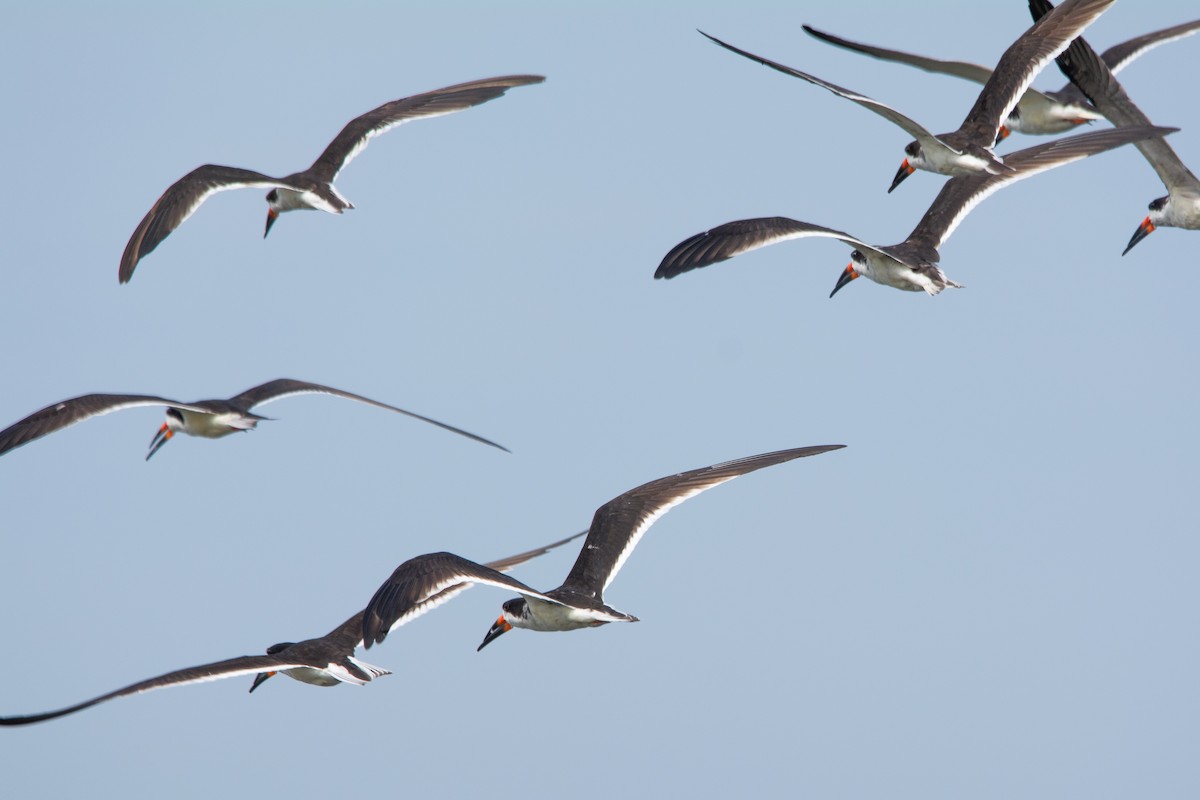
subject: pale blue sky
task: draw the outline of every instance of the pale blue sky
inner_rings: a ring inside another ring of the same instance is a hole
[[[1196,424],[1197,233],[1161,229],[1122,259],[1119,253],[1163,186],[1132,147],[1023,182],[987,200],[943,247],[943,269],[965,287],[932,299],[860,281],[827,299],[850,251],[836,241],[791,241],[667,283],[650,277],[665,251],[685,237],[734,218],[783,214],[889,244],[907,235],[942,183],[926,173],[885,194],[909,137],[863,109],[717,48],[695,29],[892,103],[936,130],[956,128],[978,89],[969,84],[864,59],[809,39],[800,23],[915,52],[992,62],[1030,22],[1021,0],[990,4],[950,3],[544,3],[10,4],[0,31],[1,143],[9,154],[3,198],[0,428],[53,401],[96,390],[220,398],[281,375],[328,383],[461,426],[511,447],[511,456],[375,409],[319,396],[280,400],[257,432],[213,442],[180,437],[145,464],[159,410],[125,410],[44,439],[0,458],[8,546],[0,563],[0,715],[49,711],[163,672],[321,634],[356,611],[404,558],[441,549],[487,561],[585,528],[596,506],[639,483],[674,472],[782,447],[844,442],[848,449],[758,472],[689,501],[655,524],[606,596],[642,622],[560,635],[516,632],[474,653],[507,594],[480,587],[394,634],[366,659],[395,673],[364,688],[318,689],[278,678],[248,697],[249,678],[151,693],[29,728],[0,731],[0,771],[11,797],[215,797],[266,793],[459,796],[1194,797],[1198,791]],[[412,123],[375,140],[337,182],[355,211],[286,215],[263,242],[263,191],[218,194],[118,286],[117,261],[136,223],[170,182],[207,161],[282,174],[307,166],[348,119],[389,99],[510,72],[546,74],[548,81],[454,116]],[[1171,145],[1200,169],[1200,110],[1184,90],[1200,56],[1200,36],[1150,53],[1121,79],[1154,122],[1182,127]],[[1091,28],[1097,47],[1196,17],[1195,3],[1123,1]],[[557,586],[576,553],[548,555],[515,573],[534,587]],[[1053,66],[1036,85],[1063,85]]]

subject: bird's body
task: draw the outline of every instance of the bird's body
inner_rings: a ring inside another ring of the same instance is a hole
[[[869,97],[735,47],[704,33],[711,40],[723,47],[778,71],[805,80],[864,107],[896,124],[915,138],[905,148],[905,159],[889,187],[889,192],[917,169],[955,177],[982,173],[999,174],[1008,170],[1004,160],[992,154],[992,147],[1002,135],[1002,126],[1037,74],[1085,28],[1116,0],[1067,0],[1054,14],[1036,23],[1006,49],[959,128],[948,133],[936,134],[895,109]]]
[[[333,182],[343,167],[365,148],[370,139],[408,121],[453,113],[500,97],[510,88],[543,82],[543,76],[515,75],[473,81],[391,101],[351,120],[309,168],[280,178],[241,168],[209,164],[196,168],[170,186],[147,213],[129,240],[120,263],[119,280],[124,283],[130,280],[139,260],[150,253],[213,193],[237,188],[267,188],[268,214],[264,238],[280,214],[296,210],[312,209],[338,214],[354,206],[336,189]]]
[[[795,238],[816,237],[835,238],[854,246],[850,264],[843,272],[830,296],[861,275],[876,282],[906,291],[923,291],[934,296],[947,287],[962,288],[941,271],[939,249],[966,215],[988,196],[1004,186],[1055,167],[1152,136],[1162,136],[1176,129],[1148,127],[1111,128],[1047,142],[1007,155],[1008,171],[998,174],[982,173],[952,178],[945,185],[906,240],[896,245],[870,245],[848,233],[784,217],[757,218],[727,223],[691,237],[676,245],[662,260],[654,277],[669,279],[688,271],[716,263],[758,248]]]
[[[260,385],[227,399],[202,400],[186,403],[156,396],[124,394],[89,394],[59,402],[35,412],[0,432],[0,455],[44,436],[97,416],[121,409],[144,406],[167,406],[166,419],[151,442],[147,460],[177,432],[204,438],[219,438],[235,432],[253,430],[260,421],[270,419],[251,412],[256,406],[297,394],[326,394],[356,401],[409,416],[500,449],[507,449],[487,439],[424,416],[355,394],[324,385],[282,377]]]
[[[753,456],[661,478],[623,493],[597,509],[581,551],[562,585],[543,593],[485,566],[451,553],[431,553],[403,562],[376,592],[364,611],[363,640],[366,647],[384,640],[387,634],[433,607],[427,600],[438,595],[446,586],[479,583],[513,590],[522,596],[503,603],[502,612],[479,649],[513,627],[537,631],[568,631],[615,622],[634,622],[638,619],[606,604],[602,595],[648,528],[669,509],[695,495],[749,472],[842,447],[841,445],[798,448]]]
[[[1131,237],[1122,256],[1158,227],[1173,227],[1200,231],[1200,181],[1182,161],[1168,142],[1160,138],[1138,142],[1137,146],[1168,190],[1168,194],[1150,202],[1147,215]],[[1058,59],[1061,69],[1079,90],[1088,97],[1099,111],[1118,127],[1150,125],[1149,119],[1130,98],[1103,59],[1080,36]],[[1030,9],[1035,19],[1053,11],[1053,6],[1046,0],[1029,0]]]

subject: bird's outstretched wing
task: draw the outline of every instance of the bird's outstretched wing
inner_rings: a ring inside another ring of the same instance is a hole
[[[856,92],[836,85],[812,75],[740,49],[702,31],[698,31],[715,43],[731,51],[788,75],[796,77],[819,86],[839,96],[852,101],[876,113],[900,127],[919,141],[937,141],[937,137],[914,120],[888,105]]]
[[[436,553],[419,556],[402,563],[377,591],[363,612],[363,623],[359,630],[359,635],[366,648],[384,640],[388,633],[444,603],[477,583],[496,586],[552,602],[558,602],[503,574],[507,570],[585,535],[588,531],[581,531],[573,535],[547,545],[484,564],[480,564],[450,553]]]
[[[834,238],[856,246],[874,250],[878,249],[840,231],[784,217],[768,217],[728,222],[684,240],[671,249],[662,260],[655,273],[655,278],[669,279],[686,272],[723,261],[746,252],[787,240],[808,237]]]
[[[94,417],[122,409],[143,406],[168,406],[190,411],[206,412],[202,407],[155,396],[142,395],[90,394],[58,402],[37,411],[0,432],[0,455],[51,433],[56,432]]]
[[[564,590],[601,600],[603,591],[612,581],[647,530],[671,508],[700,493],[745,474],[795,459],[840,449],[845,445],[826,445],[790,449],[738,459],[661,478],[644,484],[620,495],[601,506],[595,513],[588,535],[577,559],[562,586]]]
[[[130,280],[139,260],[149,254],[174,230],[186,221],[209,196],[220,191],[243,188],[280,187],[298,189],[278,179],[250,170],[210,164],[196,168],[170,186],[155,203],[139,224],[128,242],[120,262],[119,281],[124,284]]]
[[[231,403],[247,409],[286,397],[301,394],[324,394],[356,401],[405,415],[502,450],[509,452],[507,448],[488,439],[425,416],[356,394],[328,386],[310,382],[286,378],[279,378],[251,388],[230,399]]]
[[[1005,155],[1005,164],[1014,170],[996,175],[984,174],[954,177],[946,183],[908,239],[933,242],[935,249],[940,248],[970,211],[1000,188],[1048,170],[1124,145],[1166,135],[1179,129],[1150,126],[1131,126],[1106,129],[1058,139]]]
[[[129,696],[163,688],[217,680],[267,671],[274,671],[307,665],[300,663],[293,663],[286,658],[269,655],[243,656],[174,671],[132,684],[123,688],[59,710],[37,714],[17,716],[0,717],[0,726],[11,726],[35,723],[67,715],[116,698]]]
[[[544,82],[544,76],[528,75],[516,75],[483,79],[455,85],[388,102],[350,121],[325,149],[311,167],[312,176],[331,183],[343,168],[366,147],[370,139],[406,122],[418,119],[450,114],[500,97],[510,88]]]

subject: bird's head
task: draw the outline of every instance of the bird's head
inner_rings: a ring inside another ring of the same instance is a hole
[[[1155,230],[1158,225],[1162,224],[1170,199],[1169,195],[1154,200],[1148,205],[1149,213],[1135,231],[1121,255],[1124,255],[1143,239]]]
[[[920,143],[914,140],[907,145],[904,149],[906,156],[888,189],[888,193],[892,192],[895,188],[918,168],[924,166],[924,159]]]
[[[477,649],[477,653],[490,643],[497,638],[519,624],[527,615],[527,601],[523,598],[515,598],[505,602],[502,606],[502,612],[493,624],[482,642]]]
[[[278,189],[273,188],[266,196],[269,207],[264,233],[264,239],[268,235],[270,230],[277,219],[282,209]]]
[[[263,672],[257,674],[249,691],[251,693],[267,680],[278,673],[275,669],[271,671]],[[295,644],[291,642],[284,642],[275,644],[267,648],[266,655],[275,655],[284,651]]]
[[[178,409],[173,407],[167,407],[165,421],[154,436],[150,444],[150,449],[146,457],[147,461],[164,445],[172,438],[175,432],[183,429],[184,425],[183,413]]]
[[[856,249],[851,253],[851,262],[840,275],[834,289],[830,295],[831,298],[840,290],[845,286],[862,275],[868,268],[866,259],[860,250]]]

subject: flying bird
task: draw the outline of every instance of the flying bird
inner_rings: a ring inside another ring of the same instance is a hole
[[[1054,14],[1033,25],[1006,50],[959,128],[949,133],[936,135],[896,109],[866,96],[732,46],[707,34],[703,34],[720,46],[786,74],[803,79],[859,104],[901,127],[916,139],[905,147],[906,157],[889,187],[889,193],[918,168],[954,177],[979,173],[999,174],[1008,170],[1004,160],[991,153],[1003,123],[1038,73],[1084,29],[1116,0],[1067,0]]]
[[[157,689],[255,674],[250,693],[275,674],[283,674],[307,684],[325,687],[344,683],[363,685],[378,677],[391,674],[389,670],[362,662],[353,656],[361,641],[363,612],[359,611],[325,636],[294,643],[285,642],[272,645],[262,656],[242,656],[166,673],[68,707],[45,713],[0,718],[0,725],[14,726],[35,723],[67,715],[116,698],[139,694]],[[500,573],[580,537],[586,532],[582,531],[569,537],[548,545],[489,563],[488,567]],[[425,601],[435,606],[468,588],[469,584],[448,585],[441,593]]]
[[[544,82],[544,76],[516,75],[472,81],[388,102],[350,121],[309,168],[278,179],[248,169],[208,164],[197,168],[177,181],[158,199],[131,236],[120,262],[119,279],[121,283],[129,282],[139,260],[149,254],[176,228],[186,221],[209,196],[217,192],[241,188],[271,188],[266,196],[268,211],[264,239],[281,213],[301,209],[315,209],[337,214],[354,206],[340,194],[333,183],[342,169],[365,148],[371,138],[408,121],[454,113],[500,97],[510,88]]]
[[[542,593],[491,568],[447,552],[422,555],[401,564],[375,594],[364,611],[362,637],[365,648],[384,640],[389,632],[433,608],[448,587],[477,582],[518,592],[522,597],[505,602],[502,612],[477,650],[514,627],[540,631],[565,631],[617,622],[634,622],[638,619],[606,604],[602,595],[650,526],[671,508],[700,493],[742,475],[776,464],[843,448],[843,444],[792,449],[748,457],[657,479],[615,497],[596,511],[581,552],[561,587]]]
[[[855,247],[849,264],[839,278],[830,296],[861,275],[881,284],[907,291],[921,291],[935,296],[947,287],[962,288],[941,271],[939,249],[969,212],[992,193],[1005,186],[1061,165],[1152,136],[1161,136],[1178,129],[1142,126],[1106,129],[1044,143],[1006,155],[1007,171],[998,174],[980,173],[952,178],[947,181],[915,228],[904,241],[894,245],[871,245],[845,232],[784,217],[758,218],[729,222],[684,240],[666,254],[655,273],[655,277],[668,279],[691,270],[723,261],[742,253],[787,240],[808,237],[836,238]]]
[[[507,448],[492,441],[427,417],[355,394],[319,384],[285,378],[279,378],[249,389],[228,399],[203,400],[186,403],[156,396],[129,394],[88,394],[52,404],[28,416],[0,432],[0,455],[42,437],[97,416],[123,409],[144,406],[167,406],[166,419],[153,438],[146,456],[147,461],[178,432],[205,438],[218,438],[235,432],[253,430],[260,421],[271,419],[250,412],[252,408],[289,396],[301,394],[324,394],[349,399],[409,416],[507,452]]]
[[[1195,230],[1200,229],[1200,181],[1182,161],[1168,143],[1161,139],[1147,139],[1136,144],[1168,190],[1168,195],[1149,202],[1149,213],[1135,231],[1122,253],[1124,255],[1159,226]],[[1115,126],[1142,126],[1151,124],[1146,116],[1130,98],[1113,74],[1112,70],[1082,38],[1077,38],[1058,59],[1060,68],[1068,77]],[[1045,0],[1029,0],[1030,9],[1035,19],[1052,11],[1053,6]]]
[[[1044,135],[1062,133],[1084,123],[1103,118],[1079,88],[1070,83],[1058,90],[1043,92],[1027,87],[1001,128],[999,138],[1003,138],[1011,131],[1034,135]],[[993,73],[992,68],[968,62],[937,59],[852,41],[803,25],[803,29],[812,36],[833,45],[883,60],[909,65],[930,72],[951,75],[985,85]],[[1102,54],[1102,59],[1114,74],[1153,48],[1191,35],[1200,30],[1200,19],[1152,32],[1112,46]]]

